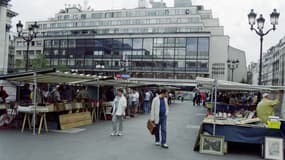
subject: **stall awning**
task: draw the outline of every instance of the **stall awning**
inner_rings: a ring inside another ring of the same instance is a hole
[[[97,86],[106,86],[123,87],[131,87],[129,88],[135,87],[146,86],[146,84],[140,82],[136,82],[124,80],[100,80],[96,81],[92,81],[80,83],[84,85]]]
[[[245,84],[241,83],[226,81],[221,80],[217,80],[217,89],[222,90],[242,91],[251,91],[272,90],[276,90],[285,89],[280,87],[265,86],[261,86]],[[198,76],[196,80],[199,86],[199,87],[207,89],[212,89],[214,86],[215,80],[210,78],[206,78],[199,77]]]
[[[12,81],[19,82],[29,83],[33,83],[35,78],[36,78],[37,83],[69,83],[84,82],[100,80],[109,78],[108,77],[104,77],[93,75],[78,74],[74,73],[64,72],[66,73],[60,72],[56,72],[55,69],[50,69],[48,70],[38,71],[21,73],[4,75],[0,76],[0,80]],[[36,75],[34,78],[34,73],[36,73]]]

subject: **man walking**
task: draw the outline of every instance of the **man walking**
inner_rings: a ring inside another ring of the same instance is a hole
[[[112,121],[113,127],[113,131],[111,135],[112,136],[122,136],[123,134],[123,119],[125,115],[125,111],[127,106],[127,101],[124,95],[123,96],[123,91],[122,89],[118,89],[117,91],[117,95],[113,103],[113,108],[112,117],[113,115]]]
[[[145,93],[144,100],[144,112],[145,114],[149,113],[149,109],[150,105],[151,94],[150,91],[148,91]]]
[[[150,120],[155,122],[155,123],[157,126],[157,131],[155,135],[155,143],[158,147],[160,144],[162,148],[168,148],[168,146],[166,142],[167,130],[167,118],[169,109],[168,107],[167,98],[168,94],[166,90],[164,89],[163,88],[160,92],[159,96],[158,96],[153,99],[151,110],[151,116]],[[161,133],[161,144],[160,141],[160,131]]]

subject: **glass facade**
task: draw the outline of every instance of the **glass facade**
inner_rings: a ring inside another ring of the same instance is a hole
[[[174,38],[166,37],[164,38],[132,38],[100,39],[75,39],[45,40],[44,44],[44,53],[49,60],[51,66],[60,65],[66,65],[72,68],[94,71],[103,70],[110,73],[118,73],[123,70],[131,73],[133,77],[180,78],[188,78],[189,74],[193,76],[197,74],[208,75],[209,73],[209,37],[190,37],[186,38],[178,37]]]

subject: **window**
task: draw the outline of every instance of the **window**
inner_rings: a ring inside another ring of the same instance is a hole
[[[20,51],[16,51],[16,55],[19,56],[23,55],[22,54],[22,52]]]
[[[198,38],[187,38],[187,47],[186,58],[191,59],[195,59],[197,58],[198,50],[197,51],[198,47],[197,49],[198,45]]]
[[[208,59],[209,53],[209,38],[199,38],[199,40],[198,45],[199,43],[198,48],[199,54],[198,52],[199,59]]]
[[[176,47],[185,47],[186,45],[186,38],[176,38]]]
[[[143,46],[143,39],[133,39],[133,55],[138,55],[142,56]]]
[[[142,55],[147,56],[152,56],[153,48],[153,39],[151,38],[146,38],[145,40],[144,38],[143,46],[143,50],[144,54]],[[145,58],[147,58],[146,56]]]
[[[45,43],[45,48],[51,48],[52,41],[50,40],[46,40]]]
[[[174,47],[175,45],[175,38],[164,38],[164,46],[167,47]]]
[[[71,17],[69,15],[64,15],[64,20],[67,20]]]
[[[81,19],[86,19],[87,17],[87,15],[85,14],[81,14]]]
[[[173,59],[175,54],[174,52],[174,48],[168,48],[164,49],[164,58],[168,58]]]
[[[73,19],[76,19],[74,20],[79,19],[77,14],[75,15],[73,15]]]
[[[154,41],[154,46],[157,47],[163,47],[164,43],[163,42],[163,38],[155,38]]]
[[[185,59],[186,53],[186,49],[184,48],[176,48],[175,51],[175,59]]]

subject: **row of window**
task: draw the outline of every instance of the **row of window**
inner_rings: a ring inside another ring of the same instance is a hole
[[[203,31],[203,28],[201,27],[151,27],[148,27],[144,28],[109,28],[92,30],[68,31],[54,31],[45,33],[45,36],[50,36],[48,37],[57,36],[94,36],[96,32],[96,34],[104,35],[111,34],[144,34],[163,33],[184,33],[199,32]]]
[[[179,15],[184,15],[195,14],[196,12],[195,8],[191,9],[158,9],[152,10],[154,9],[138,10],[119,11],[107,12],[101,12],[88,14],[84,13],[78,13],[71,15],[67,14],[63,15],[61,14],[57,16],[57,19],[60,20],[67,20],[86,19],[98,19],[113,18],[132,17],[137,17],[156,16],[160,16]]]
[[[48,25],[38,25],[43,29],[52,28],[50,29],[59,28],[65,28],[84,27],[91,27],[110,26],[116,26],[120,25],[124,26],[129,25],[146,25],[165,24],[189,24],[193,23],[195,24],[200,22],[200,18],[198,17],[187,17],[183,18],[165,18],[149,19],[151,18],[145,19],[136,19],[130,20],[132,19],[118,20],[110,20],[92,21],[88,21],[72,22],[52,23]]]
[[[42,54],[42,51],[40,50],[30,50],[29,53],[29,55],[34,56],[34,55],[38,55]],[[17,49],[16,54],[17,57],[24,56],[26,55],[27,51],[25,50],[21,51],[23,50],[18,50]]]
[[[197,38],[193,37],[191,38],[145,38],[113,39],[85,39],[69,40],[65,39],[59,40],[45,40],[45,49],[48,55],[60,55],[58,56],[74,55],[79,57],[88,56],[104,56],[105,58],[109,58],[113,56],[118,56],[122,55],[133,56],[143,56],[148,59],[155,58],[179,58],[183,59],[187,58],[194,59],[208,59],[209,55],[209,38]]]
[[[166,38],[139,38],[117,39],[88,39],[66,40],[45,40],[45,46],[44,53],[54,66],[57,65],[59,60],[65,62],[75,62],[68,65],[73,65],[80,66],[89,67],[100,64],[108,68],[112,68],[120,66],[122,60],[128,61],[132,67],[145,68],[145,67],[160,68],[168,67],[173,68],[177,68],[181,70],[188,68],[191,70],[197,70],[206,72],[208,71],[209,53],[209,38],[199,38],[195,37],[183,38],[179,37],[175,38],[164,37]],[[75,48],[65,48],[66,45],[70,43],[75,44]]]
[[[144,69],[160,71],[166,70],[169,71],[173,70],[182,71],[189,71],[204,72],[208,72],[208,61],[143,61],[145,62],[139,61],[133,61],[129,62],[127,66],[125,67],[123,62],[119,60],[109,61],[103,61],[91,59],[49,59],[49,62],[51,66],[62,65],[70,66],[78,68],[86,68],[99,69],[101,68],[106,69],[110,69],[119,70],[124,68],[127,70],[144,70]]]
[[[42,41],[40,40],[36,40],[38,41],[32,41],[30,45],[33,46],[42,46]],[[16,44],[17,47],[22,47],[27,46],[27,43],[24,41],[17,41]]]

